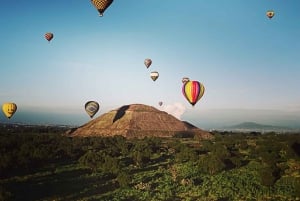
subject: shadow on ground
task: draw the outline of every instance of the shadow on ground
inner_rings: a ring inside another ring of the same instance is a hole
[[[70,170],[58,173],[55,173],[42,176],[38,176],[26,180],[26,179],[19,181],[11,182],[6,187],[13,195],[13,200],[19,201],[50,200],[79,200],[92,195],[98,194],[102,194],[117,188],[112,182],[107,182],[113,179],[108,176],[91,176],[90,171],[86,169],[77,169],[75,170]],[[62,198],[64,199],[57,199]]]

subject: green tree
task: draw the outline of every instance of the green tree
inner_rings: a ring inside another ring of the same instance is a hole
[[[207,140],[203,140],[201,143],[202,146],[201,147],[202,150],[208,152],[212,151],[214,146],[215,145],[211,142],[213,141]]]
[[[273,174],[273,170],[269,167],[267,167],[262,169],[261,169],[259,173],[260,175],[261,180],[261,184],[268,187],[273,186],[276,180],[276,179]]]
[[[120,171],[118,174],[117,178],[118,184],[119,182],[120,187],[125,188],[123,187],[128,187],[131,181],[130,175],[126,172],[124,171]]]
[[[120,170],[119,160],[117,158],[109,156],[110,155],[104,155],[104,163],[99,164],[97,165],[102,167],[100,168],[105,172],[103,173],[108,173],[117,174]]]
[[[300,197],[300,179],[298,178],[296,179],[295,180],[294,184],[295,192],[295,196]]]
[[[192,162],[196,162],[198,157],[197,156],[197,155],[193,148],[191,148],[186,145],[182,145],[180,148],[180,149],[177,154],[176,152],[175,159],[178,162],[185,162],[189,161]]]
[[[102,156],[97,153],[93,151],[89,151],[84,154],[84,155],[79,158],[79,163],[84,166],[89,168],[94,172],[96,172],[98,168],[102,161]]]
[[[222,170],[226,167],[222,160],[215,155],[211,154],[210,154],[200,157],[199,162],[198,160],[198,165],[204,173],[208,173],[212,175],[216,173],[221,171]]]
[[[230,161],[233,163],[231,164],[235,164],[233,165],[238,168],[242,166],[242,158],[237,156],[232,156],[234,157],[230,157]]]
[[[226,146],[220,143],[216,143],[213,148],[212,150],[212,154],[221,159],[225,159],[226,158],[231,156],[229,155],[231,155]]]
[[[131,150],[131,156],[136,165],[140,167],[144,165],[150,161],[151,156],[152,152],[150,147],[144,142],[146,141],[137,141],[134,146]]]

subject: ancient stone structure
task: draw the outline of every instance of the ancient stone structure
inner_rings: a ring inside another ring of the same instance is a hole
[[[169,114],[163,111],[161,111],[153,107],[141,104],[133,104],[129,105],[125,105],[119,108],[106,113],[78,128],[68,131],[67,136],[80,136],[84,137],[93,136],[100,136],[104,137],[108,136],[121,135],[127,138],[142,138],[146,136],[168,137],[172,137],[176,135],[187,135],[192,136],[196,135],[200,138],[206,139],[211,137],[211,134],[208,132],[200,129],[186,122],[181,121]]]

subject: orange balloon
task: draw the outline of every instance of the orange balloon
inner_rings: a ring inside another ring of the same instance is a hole
[[[91,0],[92,3],[98,11],[99,12],[99,16],[101,16],[102,17],[106,9],[112,4],[113,0]]]

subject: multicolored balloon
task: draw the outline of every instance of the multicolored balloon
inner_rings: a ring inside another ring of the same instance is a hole
[[[98,11],[99,12],[99,16],[101,16],[102,17],[106,9],[112,4],[113,0],[91,0],[92,3]]]
[[[153,81],[157,81],[155,80],[159,77],[159,73],[156,71],[154,71],[150,73],[150,76]]]
[[[202,97],[204,93],[205,89],[203,84],[197,81],[189,81],[185,83],[184,83],[182,88],[182,92],[184,96],[188,101],[190,104],[194,106]]]
[[[47,34],[46,32],[44,36],[46,40],[48,40],[49,43],[53,38],[54,37],[53,33],[49,32]]]
[[[269,10],[266,12],[266,16],[270,19],[274,17],[275,13],[273,10]]]
[[[87,113],[90,117],[90,118],[94,118],[93,117],[98,111],[100,107],[98,102],[94,101],[88,101],[85,105],[85,109]]]
[[[148,58],[144,60],[144,63],[147,68],[149,68],[151,66],[152,62],[152,60]]]
[[[9,103],[4,103],[2,106],[2,110],[5,116],[9,119],[14,115],[17,110],[17,105],[15,103],[7,102]]]
[[[183,84],[191,80],[187,77],[183,77],[182,80],[182,82]]]

